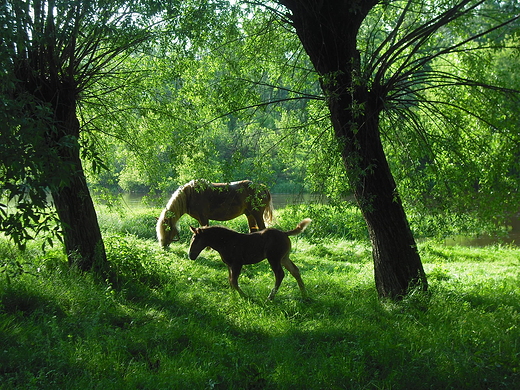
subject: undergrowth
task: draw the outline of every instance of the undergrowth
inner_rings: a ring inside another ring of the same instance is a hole
[[[296,282],[288,273],[274,301],[265,300],[275,280],[267,262],[245,267],[239,281],[248,298],[242,298],[231,290],[227,281],[227,270],[215,251],[205,250],[195,262],[187,258],[188,234],[166,251],[161,250],[154,238],[154,223],[157,210],[144,210],[132,215],[100,215],[112,276],[101,282],[92,274],[81,274],[68,268],[63,254],[58,249],[42,254],[36,241],[22,254],[4,240],[0,240],[0,260],[13,259],[24,264],[23,271],[8,279],[0,273],[0,389],[7,389],[123,389],[499,389],[520,388],[520,295],[519,250],[513,247],[499,246],[484,248],[447,247],[428,240],[419,246],[430,287],[428,292],[411,294],[400,302],[379,300],[375,291],[370,247],[360,228],[351,228],[354,239],[337,238],[333,219],[311,213],[312,209],[297,208],[278,213],[278,227],[291,228],[303,217],[314,218],[310,229],[293,240],[292,260],[299,266],[310,296],[310,300],[302,300]],[[245,220],[238,218],[231,227],[245,229]]]

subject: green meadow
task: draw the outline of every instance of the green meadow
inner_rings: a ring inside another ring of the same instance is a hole
[[[59,247],[42,252],[40,241],[32,242],[22,254],[9,241],[0,238],[0,389],[512,389],[520,387],[520,248],[498,245],[481,248],[449,246],[430,240],[421,241],[419,248],[430,285],[428,293],[412,293],[400,302],[378,300],[374,284],[370,246],[360,216],[355,210],[341,214],[326,206],[288,207],[278,212],[278,227],[290,229],[305,216],[314,220],[305,233],[293,238],[292,260],[299,266],[311,298],[302,301],[296,282],[288,273],[274,301],[265,300],[275,280],[267,262],[244,267],[239,283],[248,297],[243,299],[228,286],[226,268],[215,251],[205,250],[195,262],[187,258],[189,216],[181,219],[182,238],[167,251],[160,249],[153,235],[157,209],[147,208],[122,213],[98,207],[110,265],[109,274],[103,278],[70,270]],[[228,225],[243,232],[246,228],[245,218],[239,218]]]

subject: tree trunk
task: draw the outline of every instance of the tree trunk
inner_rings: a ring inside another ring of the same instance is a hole
[[[293,12],[290,17],[298,35],[315,68],[321,77],[321,86],[328,99],[332,122],[336,137],[342,148],[342,156],[355,197],[367,224],[372,245],[376,288],[381,297],[399,298],[403,296],[413,287],[427,288],[427,282],[420,258],[384,152],[379,130],[379,114],[382,108],[380,102],[385,96],[378,86],[370,86],[362,77],[359,54],[356,47],[358,30],[364,18],[377,1],[373,0],[328,1],[306,0],[284,0],[280,2]]]
[[[392,175],[384,153],[379,131],[378,120],[378,109],[366,101],[366,109],[362,116],[363,124],[359,124],[359,131],[354,134],[345,131],[341,136],[346,140],[345,145],[354,145],[357,150],[344,146],[342,156],[349,174],[355,197],[361,209],[367,225],[372,245],[376,287],[380,296],[394,298],[402,297],[413,287],[427,288],[427,282],[415,241],[411,231]],[[335,121],[344,122],[346,118],[341,118],[341,110],[346,111],[340,104],[333,112],[337,113]]]
[[[69,264],[83,271],[91,270],[100,271],[104,270],[107,260],[104,246],[94,206],[87,186],[85,177],[81,167],[81,162],[78,155],[71,156],[67,162],[77,168],[77,172],[66,186],[56,189],[52,194],[55,206],[62,224],[64,242]]]
[[[76,90],[74,82],[62,81],[56,84],[47,101],[51,101],[54,112],[54,131],[49,134],[48,141],[51,147],[56,149],[61,164],[57,167],[47,167],[51,169],[60,169],[57,173],[63,178],[62,183],[51,190],[55,206],[61,222],[65,248],[70,265],[74,266],[83,271],[94,270],[103,271],[107,262],[106,254],[93,202],[87,184],[81,161],[79,144],[80,126],[76,114]]]

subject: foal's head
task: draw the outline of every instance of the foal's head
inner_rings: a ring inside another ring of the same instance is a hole
[[[166,248],[174,241],[178,240],[179,233],[178,228],[173,220],[173,217],[169,215],[171,212],[167,210],[163,210],[160,216],[157,220],[156,231],[158,240],[161,247]]]
[[[195,228],[190,226],[190,228],[193,233],[190,245],[189,252],[189,257],[191,260],[195,260],[203,249],[207,246],[204,237],[204,229],[199,228]]]

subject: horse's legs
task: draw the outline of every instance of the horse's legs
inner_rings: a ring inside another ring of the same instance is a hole
[[[256,210],[253,212],[253,216],[254,216],[258,224],[259,230],[263,230],[266,229],[265,223],[263,218],[264,208],[259,209],[261,210]]]
[[[287,255],[283,257],[281,262],[283,266],[287,269],[296,280],[300,289],[301,293],[304,298],[307,298],[307,293],[302,279],[300,273],[299,269],[290,259],[288,253]]]
[[[232,288],[236,290],[243,297],[245,297],[245,295],[238,285],[238,278],[241,272],[242,265],[234,265],[232,266],[228,266],[229,278],[229,282]]]
[[[254,232],[260,230],[265,229],[265,226],[262,228],[258,222],[257,224],[257,220],[254,215],[250,214],[248,215],[246,215],[248,222],[249,230],[250,232]]]
[[[285,274],[281,265],[281,263],[279,259],[273,260],[275,259],[268,258],[271,268],[273,271],[275,275],[275,284],[268,297],[268,300],[273,300],[283,280]]]
[[[204,227],[205,226],[209,226],[209,219],[205,217],[201,217],[197,218],[198,221],[200,226]]]
[[[266,207],[262,207],[262,208],[252,210],[250,214],[246,214],[248,221],[250,232],[261,230],[263,230],[266,228],[265,223],[263,218],[263,214]]]

